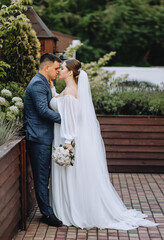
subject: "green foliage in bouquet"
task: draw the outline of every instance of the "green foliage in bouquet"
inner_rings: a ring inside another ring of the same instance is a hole
[[[11,5],[7,7],[7,6],[3,5],[0,12],[0,45],[2,53],[2,60],[10,65],[10,69],[6,69],[6,78],[1,79],[1,82],[7,81],[5,82],[14,81],[20,83],[25,86],[26,86],[31,79],[37,71],[39,65],[39,61],[40,53],[39,55],[40,44],[36,36],[35,32],[32,28],[28,18],[22,13],[27,9],[23,4],[23,0],[12,0]]]

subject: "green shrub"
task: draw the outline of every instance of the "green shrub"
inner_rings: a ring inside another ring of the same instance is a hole
[[[4,78],[6,77],[6,70],[10,68],[10,65],[6,64],[4,61],[0,61],[0,79],[1,81],[5,79]]]
[[[119,115],[164,115],[164,90],[154,89],[142,89],[138,88],[140,89],[124,89],[123,91],[119,91],[117,90],[113,92],[109,93],[110,92],[104,90],[103,94],[100,94],[99,96],[94,102],[95,109],[98,114]]]
[[[6,74],[7,72],[6,78],[2,80],[5,82],[14,81],[20,83],[25,86],[28,84],[31,79],[36,73],[38,69],[39,64],[39,60],[40,54],[39,55],[40,44],[35,32],[32,28],[28,18],[22,13],[26,9],[23,5],[23,0],[12,0],[9,7],[3,5],[0,14],[0,45],[2,52],[2,58],[6,63],[10,65],[10,69],[6,69]]]
[[[0,92],[2,89],[6,89],[11,91],[13,96],[16,96],[22,98],[22,100],[24,100],[25,92],[26,88],[22,86],[21,85],[21,84],[14,82],[9,82],[5,83],[1,83],[0,86]]]
[[[61,93],[63,91],[66,86],[65,81],[61,79],[57,76],[57,78],[55,82],[55,85],[57,93]]]

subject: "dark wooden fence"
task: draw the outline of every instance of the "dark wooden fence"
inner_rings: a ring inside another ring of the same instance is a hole
[[[21,176],[20,167],[20,155],[21,153],[19,144],[20,140],[14,140],[16,141],[9,142],[1,147],[0,150],[0,205],[0,239],[11,239],[11,238],[15,232],[15,231],[18,227],[19,222],[21,219],[21,203],[20,180],[20,174]]]
[[[29,162],[26,159],[26,143],[23,136],[16,139],[8,142],[0,147],[0,240],[11,240],[14,235],[19,228],[24,229],[26,228],[26,223],[27,215],[32,209],[36,203],[33,185],[33,181],[32,174]]]
[[[110,172],[164,172],[164,117],[142,116],[119,116],[101,115],[97,115],[98,119],[100,123],[102,135],[104,140],[106,149],[107,159],[108,168]]]

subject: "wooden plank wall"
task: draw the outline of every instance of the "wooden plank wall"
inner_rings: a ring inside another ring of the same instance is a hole
[[[2,156],[1,158],[0,156],[0,239],[10,240],[19,226],[19,222],[21,218],[21,201],[20,196],[21,198],[20,187],[20,149],[19,144],[17,144],[12,147],[11,145],[10,147],[10,151]]]
[[[106,150],[108,168],[110,172],[164,172],[164,117],[142,116],[120,116],[100,115],[96,115],[100,123],[102,135],[105,144]]]

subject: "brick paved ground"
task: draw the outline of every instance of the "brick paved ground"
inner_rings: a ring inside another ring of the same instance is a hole
[[[111,229],[100,230],[95,228],[88,231],[84,229],[84,230],[73,227],[68,227],[64,226],[59,228],[48,226],[40,221],[41,215],[38,209],[34,211],[33,215],[29,218],[27,227],[27,231],[19,231],[13,240],[44,240],[103,240],[150,240],[159,240],[164,239],[164,217],[163,213],[164,207],[164,174],[125,174],[123,173],[119,174],[115,173],[110,175],[111,180],[115,188],[121,197],[128,208],[134,208],[140,210],[149,216],[148,219],[162,224],[157,227],[148,228],[140,227],[138,229],[127,231],[119,231]]]

